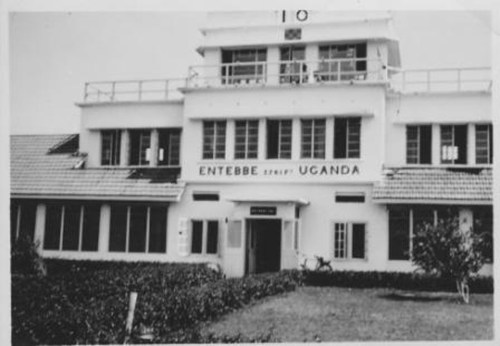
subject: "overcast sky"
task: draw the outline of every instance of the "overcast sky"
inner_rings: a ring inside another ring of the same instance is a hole
[[[107,80],[186,77],[189,65],[202,63],[201,57],[194,50],[201,42],[201,35],[197,29],[205,22],[205,14],[200,12],[153,13],[11,13],[10,18],[10,56],[11,132],[15,134],[30,133],[78,133],[79,109],[74,103],[82,100],[84,83],[88,81]],[[437,12],[393,12],[396,33],[400,39],[401,56],[403,69],[491,66],[491,22],[488,12]]]

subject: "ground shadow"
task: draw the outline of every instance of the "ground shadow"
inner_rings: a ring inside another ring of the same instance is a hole
[[[378,297],[381,298],[394,301],[406,301],[429,302],[434,302],[438,301],[449,300],[449,297],[433,296],[428,295],[421,293],[412,293],[394,292],[389,293],[379,294]]]

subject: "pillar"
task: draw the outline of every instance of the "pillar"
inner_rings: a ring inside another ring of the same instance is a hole
[[[432,124],[432,164],[435,165],[439,165],[441,162],[441,140],[440,125],[438,124]]]
[[[129,151],[130,144],[130,135],[129,130],[123,130],[121,134],[120,153],[120,166],[127,167],[129,164],[130,149]]]
[[[278,46],[268,47],[267,54],[267,85],[278,85],[279,83],[280,63],[279,65],[280,59],[280,51]]]
[[[475,164],[475,124],[468,124],[467,133],[467,164]]]
[[[267,136],[266,124],[266,120],[265,118],[261,118],[259,120],[258,148],[258,160],[265,160],[266,158],[266,154],[267,144],[266,140]]]
[[[109,250],[110,223],[111,209],[109,204],[103,204],[101,206],[100,221],[99,230],[98,253],[107,253]]]
[[[301,123],[300,118],[295,118],[293,119],[292,120],[292,134],[291,159],[294,160],[300,160],[301,142]]]
[[[149,164],[152,168],[158,166],[159,145],[159,133],[157,129],[153,129],[151,132],[150,153],[150,157]]]
[[[235,121],[233,120],[229,120],[227,121],[226,134],[226,152],[225,156],[226,160],[234,160],[235,154],[234,156],[235,142]]]
[[[44,232],[45,228],[46,206],[45,204],[38,204],[36,208],[35,230],[34,235],[34,244],[38,244],[37,249],[38,253],[41,254],[43,253]]]

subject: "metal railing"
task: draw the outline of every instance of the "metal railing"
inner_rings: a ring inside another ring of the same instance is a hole
[[[491,91],[492,81],[491,69],[487,67],[480,67],[476,68],[451,68],[429,69],[402,70],[389,68],[390,82],[391,89],[398,92],[410,93],[421,92],[429,93],[448,92],[485,91]]]
[[[89,82],[85,83],[84,94],[84,102],[89,103],[98,102],[112,102],[135,101],[162,100],[172,100],[181,99],[182,95],[178,88],[186,87],[186,79],[160,79],[138,80],[106,81]]]

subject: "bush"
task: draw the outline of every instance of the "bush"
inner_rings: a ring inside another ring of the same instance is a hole
[[[314,286],[333,286],[357,288],[375,288],[375,287],[422,291],[453,291],[456,289],[454,282],[438,276],[418,273],[386,272],[372,271],[336,271],[328,272],[306,271],[304,274],[304,284]],[[475,276],[470,279],[470,288],[473,293],[493,293],[493,277]]]
[[[42,258],[37,251],[39,244],[35,244],[29,235],[18,239],[12,244],[11,253],[11,272],[12,274],[45,276],[46,270],[44,262]]]

